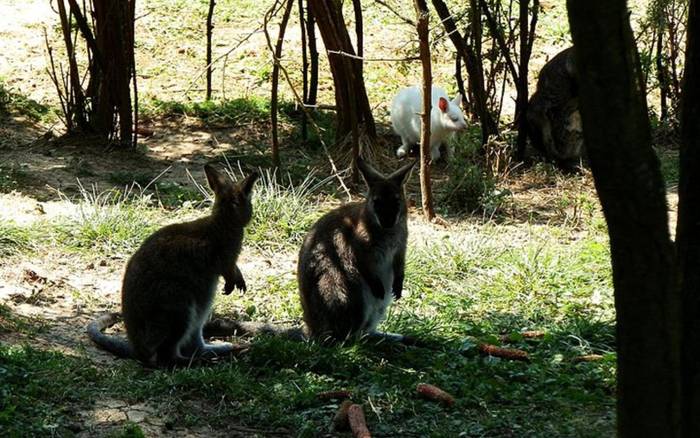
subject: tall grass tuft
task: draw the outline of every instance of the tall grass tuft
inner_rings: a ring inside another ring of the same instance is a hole
[[[141,242],[158,227],[154,222],[154,210],[151,206],[151,196],[135,189],[136,185],[127,188],[123,191],[114,189],[98,192],[95,186],[87,189],[79,183],[80,198],[78,205],[77,212],[59,227],[58,238],[67,246],[77,249],[85,249],[96,250],[103,253],[131,253],[139,246]]]

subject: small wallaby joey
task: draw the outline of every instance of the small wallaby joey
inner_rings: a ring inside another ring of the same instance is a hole
[[[304,319],[308,336],[321,339],[329,337],[341,341],[349,337],[365,334],[375,334],[399,341],[404,340],[400,335],[378,334],[375,327],[384,319],[387,309],[394,299],[400,298],[402,293],[407,239],[407,209],[404,191],[404,185],[415,163],[408,164],[388,176],[383,175],[359,158],[357,164],[368,186],[366,201],[346,204],[327,213],[311,228],[300,250],[297,274]]]
[[[246,291],[246,284],[236,263],[242,244],[244,228],[252,218],[251,192],[258,175],[255,171],[237,184],[207,164],[204,169],[210,186],[216,196],[211,215],[190,222],[174,224],[161,228],[146,239],[127,264],[122,287],[122,310],[128,341],[104,334],[103,330],[118,321],[119,314],[105,314],[88,325],[88,335],[100,347],[118,356],[135,358],[150,366],[167,366],[189,362],[193,358],[209,358],[233,353],[235,347],[230,344],[206,344],[201,333],[210,316],[219,276],[225,279],[224,294],[230,294],[234,288]]]

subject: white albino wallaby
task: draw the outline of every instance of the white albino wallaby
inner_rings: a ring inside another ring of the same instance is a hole
[[[400,159],[408,153],[410,146],[419,143],[421,123],[420,116],[422,112],[422,90],[418,85],[401,89],[392,101],[391,116],[392,126],[396,134],[402,138],[402,144],[397,151],[397,155]],[[439,146],[456,132],[468,128],[460,106],[461,94],[450,100],[444,89],[432,86],[431,133],[430,142],[432,159],[436,161],[440,156]],[[448,157],[453,152],[448,147]]]

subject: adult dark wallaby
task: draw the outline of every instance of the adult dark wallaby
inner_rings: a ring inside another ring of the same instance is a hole
[[[207,328],[212,335],[248,334],[266,333],[299,339],[308,337],[324,340],[340,341],[365,335],[375,338],[420,345],[417,340],[401,335],[377,332],[376,328],[383,319],[390,304],[402,295],[407,238],[407,209],[404,191],[404,185],[415,163],[408,164],[388,176],[382,175],[362,160],[358,158],[358,167],[368,186],[367,198],[363,201],[344,205],[329,212],[316,222],[307,235],[299,254],[297,274],[305,328],[279,327],[270,324],[229,321],[215,321]]]
[[[310,337],[340,340],[363,334],[376,334],[376,328],[383,319],[390,304],[402,295],[407,238],[407,209],[404,191],[404,185],[415,163],[408,164],[388,176],[382,175],[362,160],[358,158],[357,165],[368,186],[367,198],[363,201],[344,205],[324,215],[312,228],[306,237],[299,254],[297,274],[306,330]],[[402,340],[401,335],[387,335],[391,339]]]
[[[246,291],[246,284],[236,262],[241,249],[244,231],[252,216],[251,192],[258,175],[254,172],[237,184],[207,164],[204,169],[210,186],[216,196],[211,215],[194,221],[166,226],[149,236],[128,262],[122,284],[122,311],[128,340],[104,334],[103,330],[117,322],[121,315],[114,313],[101,316],[89,324],[87,330],[89,337],[100,347],[120,357],[137,359],[149,366],[167,366],[189,363],[192,358],[210,358],[234,353],[235,347],[230,344],[205,344],[203,337],[203,328],[210,316],[219,276],[225,279],[224,294],[230,294],[234,288]]]
[[[573,48],[568,48],[559,53],[546,64],[540,71],[536,91],[532,96],[528,104],[527,116],[528,132],[532,145],[546,158],[552,160],[561,167],[569,169],[578,165],[585,152],[584,147],[581,119],[578,107],[578,89],[574,63]]]

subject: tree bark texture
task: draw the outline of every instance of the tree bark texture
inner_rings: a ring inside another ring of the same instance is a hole
[[[475,51],[473,47],[467,44],[462,34],[457,30],[454,18],[443,0],[432,0],[433,5],[445,28],[453,44],[465,63],[468,74],[469,87],[474,97],[474,107],[482,127],[482,144],[486,143],[491,135],[498,134],[497,126],[488,107],[484,81],[483,67],[481,53]],[[476,32],[472,39],[481,41],[480,20],[480,14],[476,13],[479,7],[476,1],[470,0],[472,11],[472,33]],[[478,20],[478,25],[473,20]]]
[[[376,129],[362,74],[362,65],[361,60],[357,59],[342,13],[341,3],[337,0],[307,0],[313,14],[325,45],[334,82],[337,111],[337,120],[336,139],[341,140],[349,134],[353,134],[353,142],[355,146],[355,133],[358,129],[358,125],[362,124],[367,135],[372,139],[376,137]]]
[[[206,100],[211,100],[212,90],[212,43],[213,21],[213,17],[214,9],[216,4],[215,0],[209,0],[209,4],[206,25]]]
[[[686,55],[681,106],[681,138],[678,219],[676,241],[681,282],[682,316],[682,362],[681,369],[682,419],[682,436],[689,438],[700,436],[700,76],[700,1],[691,0],[689,4]]]
[[[284,7],[283,16],[280,23],[278,35],[275,46],[272,75],[271,80],[271,102],[270,107],[272,138],[272,154],[273,166],[278,169],[281,165],[279,151],[278,124],[278,100],[279,78],[280,63],[284,40],[284,36],[294,2],[294,0],[287,0]]]
[[[640,67],[625,0],[567,0],[569,18],[574,44],[576,66],[580,84],[580,102],[585,142],[595,183],[609,229],[617,319],[618,377],[618,436],[623,437],[659,436],[670,437],[677,436],[680,424],[679,386],[678,303],[675,252],[669,236],[665,189],[658,160],[651,146],[650,128]]]
[[[420,177],[423,213],[427,220],[432,220],[435,216],[432,194],[432,189],[430,169],[431,163],[431,147],[430,142],[431,128],[432,92],[432,78],[431,57],[429,43],[429,21],[427,5],[425,0],[414,0],[414,5],[416,12],[416,26],[419,39],[419,48],[422,67],[422,101],[420,155]]]
[[[95,23],[95,37],[97,52],[110,55],[104,57],[104,66],[100,69],[98,77],[91,77],[91,81],[95,81],[93,90],[95,94],[91,96],[93,104],[91,119],[92,125],[97,132],[106,136],[111,140],[117,140],[123,144],[134,145],[134,139],[132,139],[134,119],[131,96],[131,85],[134,69],[134,0],[121,2],[106,0],[93,0]]]

